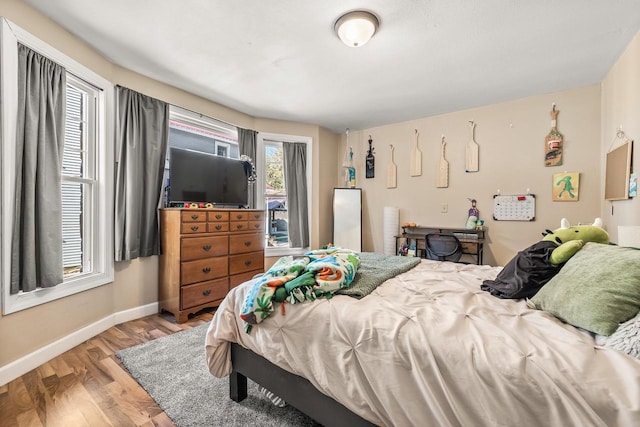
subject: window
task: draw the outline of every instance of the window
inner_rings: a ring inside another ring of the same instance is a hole
[[[212,118],[177,107],[171,105],[170,113],[169,147],[184,148],[208,153],[226,157],[239,158],[239,149],[237,139],[237,131],[235,127]]]
[[[3,312],[7,314],[102,285],[113,281],[113,126],[113,85],[77,62],[8,21],[0,19],[0,39],[2,43],[0,62],[0,84],[2,95],[2,118],[1,203],[2,218],[0,237],[0,254]],[[13,218],[15,174],[15,145],[17,106],[17,42],[25,45],[65,67],[67,74],[65,129],[65,142],[62,166],[62,213],[64,282],[51,288],[39,288],[31,292],[9,293],[11,246],[11,237]]]
[[[92,249],[91,245],[92,231],[95,227],[92,223],[93,219],[92,212],[94,208],[93,196],[96,192],[97,182],[95,175],[95,160],[96,134],[95,130],[97,101],[99,92],[96,88],[83,82],[74,76],[67,74],[67,107],[65,123],[65,137],[62,170],[62,216],[63,260],[64,274],[65,278],[91,271]]]
[[[265,252],[267,256],[279,256],[289,254],[297,254],[306,252],[309,248],[292,248],[289,243],[288,226],[289,222],[287,204],[287,194],[284,176],[283,149],[283,142],[303,142],[307,144],[307,182],[308,194],[311,194],[311,138],[299,136],[271,134],[260,132],[257,139],[257,156],[256,167],[258,174],[256,183],[257,187],[257,206],[262,206],[266,212]],[[306,201],[310,207],[310,200]],[[308,222],[311,224],[311,217]]]
[[[271,141],[265,141],[265,186],[264,197],[267,214],[267,224],[266,247],[289,247],[288,228],[287,198],[284,179],[283,152],[281,142]]]
[[[233,126],[210,117],[171,105],[170,112],[169,137],[163,182],[163,194],[165,194],[163,205],[168,206],[168,192],[167,185],[169,177],[169,148],[173,147],[193,150],[230,158],[240,158],[237,138],[237,129]]]

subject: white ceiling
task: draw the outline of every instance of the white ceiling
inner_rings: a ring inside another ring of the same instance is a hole
[[[320,125],[338,133],[409,120],[534,95],[599,83],[640,28],[640,0],[217,0],[25,0],[95,48],[114,63],[250,115]],[[363,7],[377,14],[382,26],[371,41],[359,49],[343,45],[332,31],[335,20],[347,11]]]

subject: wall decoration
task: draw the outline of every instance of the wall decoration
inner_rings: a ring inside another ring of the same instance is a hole
[[[605,189],[605,200],[623,200],[629,198],[629,190],[631,167],[633,141],[627,139],[622,145],[608,152],[606,158]],[[626,136],[620,129],[617,133],[623,135],[618,137],[626,140]]]
[[[553,175],[552,201],[569,201],[571,202],[578,201],[579,197],[579,172],[563,173],[557,173]]]
[[[634,172],[630,174],[629,189],[629,197],[637,197],[637,174],[638,173]]]
[[[394,149],[393,145],[389,145],[390,149],[390,162],[387,169],[387,188],[396,188],[397,184],[397,167],[394,161]]]
[[[559,113],[554,103],[550,114],[552,119],[551,122],[551,130],[545,139],[545,166],[558,166],[562,165],[563,143],[563,137],[557,129],[557,117]]]
[[[441,156],[436,169],[437,170],[436,185],[437,188],[444,188],[448,187],[449,164],[445,157],[445,138],[443,134],[441,144]]]
[[[535,195],[531,194],[521,195],[501,195],[497,194],[493,196],[494,200],[494,208],[493,219],[497,221],[501,220],[520,221],[535,221]]]
[[[415,129],[415,141],[414,146],[411,152],[410,167],[410,176],[420,176],[422,173],[422,153],[418,147],[418,143],[419,133],[417,129]]]
[[[365,161],[366,169],[366,178],[374,178],[375,172],[375,164],[374,149],[372,146],[372,139],[370,134],[368,142],[369,143],[369,147]]]
[[[469,121],[471,132],[471,137],[466,147],[465,158],[465,172],[475,172],[479,171],[479,145],[475,142],[474,137],[474,132],[476,124],[472,121]]]

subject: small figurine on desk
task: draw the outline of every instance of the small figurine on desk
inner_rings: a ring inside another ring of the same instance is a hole
[[[468,199],[471,201],[472,206],[469,210],[468,213],[468,217],[466,225],[466,229],[475,229],[477,225],[477,223],[479,219],[479,211],[476,207],[476,200],[474,199]]]

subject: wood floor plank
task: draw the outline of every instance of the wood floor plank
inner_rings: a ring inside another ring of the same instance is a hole
[[[116,427],[141,426],[176,427],[171,420],[148,394],[128,373],[115,354],[119,350],[210,322],[216,310],[207,309],[183,323],[177,323],[172,315],[164,313],[144,317],[112,327],[11,382],[0,387],[0,427],[53,427],[112,426]]]
[[[17,416],[17,425],[20,427],[45,427],[41,421],[36,410],[34,409],[24,412]]]

